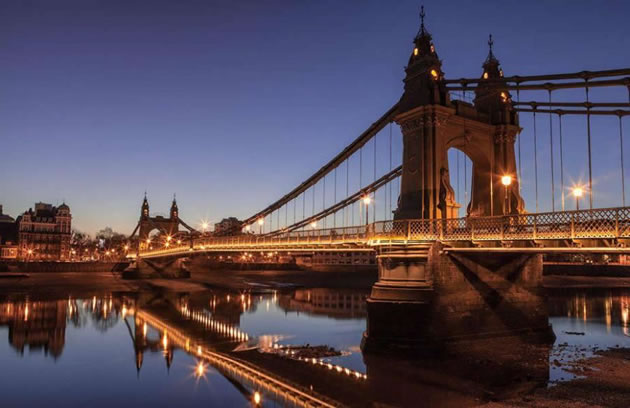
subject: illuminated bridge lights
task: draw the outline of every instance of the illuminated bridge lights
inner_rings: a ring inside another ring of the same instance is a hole
[[[300,357],[302,356],[295,357],[296,351],[291,349],[292,345],[281,345],[274,343],[272,347],[276,355],[293,360],[316,366],[320,366],[326,368],[332,372],[347,376],[353,378],[364,380],[367,380],[367,374],[362,373],[339,365],[335,365],[323,359],[307,357]]]
[[[546,240],[567,241],[583,239],[630,239],[630,207],[542,213],[517,214],[491,217],[476,217],[430,220],[404,220],[382,221],[362,226],[286,232],[267,236],[203,237],[193,242],[194,251],[219,252],[238,252],[253,251],[260,252],[293,251],[373,251],[375,246],[388,245],[405,245],[435,241],[448,243],[460,241],[531,241]],[[141,252],[140,257],[155,257],[188,253],[189,248],[173,248],[147,251]]]
[[[200,312],[191,310],[185,305],[181,305],[178,310],[186,318],[192,320],[204,326],[204,328],[211,330],[223,336],[231,338],[237,341],[249,341],[250,336],[246,333],[243,332],[238,328],[213,319],[206,311]]]
[[[288,382],[282,378],[262,370],[251,364],[233,358],[226,354],[205,349],[197,344],[197,356],[207,362],[226,376],[248,384],[259,393],[258,399],[254,393],[253,399],[262,402],[262,392],[264,392],[287,401],[296,406],[332,408],[339,405],[338,404],[301,387]],[[183,333],[151,314],[142,310],[137,310],[137,317],[159,331],[169,333],[169,340],[176,346],[182,348],[186,345],[198,343]]]

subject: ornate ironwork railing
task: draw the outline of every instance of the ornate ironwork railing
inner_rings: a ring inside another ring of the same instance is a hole
[[[217,251],[226,249],[261,250],[268,248],[302,248],[331,247],[350,248],[360,246],[366,247],[386,243],[401,243],[431,241],[492,241],[606,239],[630,238],[630,207],[600,209],[488,217],[424,220],[399,220],[381,221],[361,226],[293,231],[273,236],[258,236],[253,234],[228,237],[203,237],[195,239],[192,244],[184,242],[180,245],[141,253],[143,255],[162,255],[199,250],[212,250]]]

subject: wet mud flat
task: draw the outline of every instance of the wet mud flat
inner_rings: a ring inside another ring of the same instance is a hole
[[[546,387],[539,388],[528,394],[500,402],[493,402],[481,405],[488,408],[511,407],[545,407],[556,408],[569,407],[573,408],[590,407],[602,407],[625,408],[630,407],[630,348],[615,348],[610,350],[595,351],[592,356],[579,359],[569,365],[568,371],[577,376],[573,380],[562,382]]]
[[[307,287],[344,288],[369,289],[377,280],[378,276],[376,271],[341,271],[319,272],[304,270],[252,270],[214,269],[195,267],[191,269],[191,280],[205,285],[210,288],[217,288],[233,290],[256,290]]]

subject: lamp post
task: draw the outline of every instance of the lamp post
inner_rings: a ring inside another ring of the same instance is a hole
[[[259,230],[259,234],[262,234],[262,227],[264,223],[264,219],[262,217],[258,219]]]
[[[574,187],[572,193],[574,195],[576,202],[576,210],[579,210],[579,200],[582,196],[584,192],[582,188],[578,186],[579,187]]]
[[[512,181],[512,177],[509,175],[504,175],[501,179],[501,183],[503,184],[505,193],[503,205],[503,214],[506,215],[510,213],[511,213],[511,203],[508,196],[508,187],[511,185]],[[507,213],[506,210],[506,201],[507,203]]]
[[[366,217],[366,225],[370,224],[369,223],[369,204],[371,203],[371,199],[369,195],[365,195],[363,199],[363,203],[365,207]]]

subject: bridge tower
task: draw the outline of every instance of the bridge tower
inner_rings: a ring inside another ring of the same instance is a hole
[[[404,89],[394,121],[401,127],[403,138],[403,151],[400,198],[394,216],[396,220],[457,218],[454,191],[450,184],[447,151],[456,147],[469,157],[473,164],[470,202],[466,204],[468,218],[524,212],[523,203],[519,193],[514,147],[515,137],[519,133],[518,116],[511,104],[511,96],[501,79],[503,75],[498,59],[494,56],[491,40],[489,53],[483,65],[482,80],[476,90],[473,104],[462,101],[451,101],[443,80],[444,76],[432,37],[425,27],[422,8],[420,29],[414,39],[412,52],[405,70]],[[455,259],[442,251],[442,244],[434,242],[397,245],[378,248],[379,279],[373,287],[368,302],[368,322],[363,344],[365,350],[379,350],[402,343],[405,347],[466,336],[472,319],[486,316],[487,327],[476,327],[480,334],[505,333],[513,329],[548,328],[538,292],[542,276],[542,259],[540,255],[485,255],[477,258]],[[531,306],[533,311],[519,314],[510,313],[512,303]],[[489,303],[498,294],[504,302],[500,311]],[[503,176],[510,176],[512,183],[506,187],[500,182]],[[427,228],[434,228],[439,224],[429,223]]]
[[[501,183],[502,176],[509,175],[512,180],[508,193],[510,203],[504,207],[512,213],[521,213],[524,209],[519,192],[514,149],[515,138],[519,131],[518,116],[511,104],[511,96],[501,80],[503,74],[499,62],[493,54],[491,40],[489,54],[483,65],[482,81],[475,91],[474,105],[461,101],[451,101],[446,87],[441,81],[444,75],[431,35],[424,26],[424,13],[421,13],[421,27],[413,42],[413,49],[405,71],[404,92],[399,102],[398,114],[394,119],[401,128],[403,139],[403,151],[400,200],[395,215],[395,219],[419,219],[456,218],[454,192],[450,183],[447,153],[450,148],[456,148],[464,152],[473,162],[471,198],[467,205],[467,216],[481,216],[502,215],[505,201],[504,187]]]

